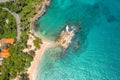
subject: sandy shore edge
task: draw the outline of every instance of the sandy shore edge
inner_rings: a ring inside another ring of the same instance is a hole
[[[41,48],[36,51],[35,52],[35,56],[32,62],[31,63],[30,69],[29,67],[27,74],[28,72],[29,75],[29,80],[36,80],[37,77],[39,64],[42,58],[43,53],[47,50],[46,49],[50,47],[51,45],[51,43],[47,42],[43,42],[43,45],[42,43]]]
[[[50,5],[50,1],[52,0],[44,0],[44,3],[43,1],[42,6],[40,5],[39,7],[40,9],[36,15],[32,18],[31,17],[30,29],[31,27],[30,32],[31,33],[38,37],[41,39],[42,39],[43,45],[42,43],[41,48],[35,51],[35,56],[32,62],[31,61],[31,65],[28,69],[27,73],[29,76],[28,75],[29,79],[30,80],[36,80],[37,77],[39,64],[42,58],[43,53],[47,50],[45,49],[47,49],[51,46],[55,44],[53,42],[48,40],[48,41],[43,39],[42,37],[39,37],[40,36],[36,34],[35,29],[34,22],[46,12],[46,7]]]

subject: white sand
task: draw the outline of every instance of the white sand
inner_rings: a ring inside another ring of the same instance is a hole
[[[41,49],[36,50],[35,52],[35,56],[32,62],[31,61],[31,65],[28,69],[28,72],[27,72],[29,75],[29,79],[32,80],[36,80],[38,72],[38,69],[37,71],[40,62],[42,58],[43,53],[45,52],[48,47],[49,49],[49,47],[54,45],[54,42],[50,41],[47,40],[47,42],[44,38],[40,37],[41,38],[43,43],[40,48]],[[34,24],[35,20],[37,20],[40,16],[44,14],[46,9],[47,8],[45,7],[50,5],[50,1],[52,0],[45,0],[45,1],[42,5],[42,7],[40,11],[38,11],[38,12],[31,20],[31,25],[30,23],[31,28],[30,32],[34,34],[34,35],[38,37],[39,36],[35,33],[34,28]],[[33,50],[34,49],[34,45],[33,42],[34,38],[29,38],[28,43],[28,45],[31,45],[31,48],[29,49],[25,49],[25,51]]]
[[[41,62],[42,56],[43,54],[46,50],[47,49],[50,47],[55,45],[54,42],[55,41],[50,41],[45,39],[41,37],[43,44],[39,44],[41,45],[40,49],[38,49],[35,51],[35,55],[33,61],[31,62],[31,66],[29,67],[27,72],[29,75],[29,79],[32,80],[36,80],[38,72],[39,63]],[[34,50],[35,48],[34,43],[33,45],[33,40],[35,40],[35,37],[33,35],[29,34],[29,38],[27,42],[27,45],[30,45],[32,47],[24,49],[23,52],[29,52],[30,50]],[[39,36],[35,33],[34,34],[35,36]]]
[[[31,62],[31,64],[30,68],[29,68],[27,73],[29,74],[29,79],[32,80],[36,80],[37,75],[38,71],[37,70],[40,62],[42,58],[42,56],[45,51],[49,46],[50,48],[51,43],[47,42],[43,42],[43,45],[42,43],[41,48],[36,51],[35,54],[34,60]]]

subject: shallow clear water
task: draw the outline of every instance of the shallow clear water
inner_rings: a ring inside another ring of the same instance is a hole
[[[72,42],[69,46],[67,50],[63,51],[60,47],[53,47],[47,50],[43,56],[42,60],[39,67],[39,71],[38,75],[37,80],[120,80],[120,7],[119,5],[120,1],[118,0],[66,0],[52,0],[52,2],[50,6],[47,10],[46,14],[41,17],[36,23],[36,33],[41,34],[47,38],[47,39],[54,40],[58,37],[61,31],[67,24],[72,25],[78,26],[80,31],[76,33],[72,40]]]

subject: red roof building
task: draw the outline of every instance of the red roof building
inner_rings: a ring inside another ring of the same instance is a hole
[[[0,56],[4,58],[8,58],[10,55],[8,51],[10,49],[4,49],[4,51],[3,49],[1,53],[0,51]]]

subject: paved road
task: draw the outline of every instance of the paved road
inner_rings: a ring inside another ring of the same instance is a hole
[[[11,0],[9,0],[0,0],[0,2],[7,2]]]
[[[2,8],[12,14],[15,18],[17,23],[17,41],[21,40],[20,39],[21,33],[21,28],[20,25],[21,27],[20,23],[21,23],[19,15],[16,13],[11,11],[7,8]]]

